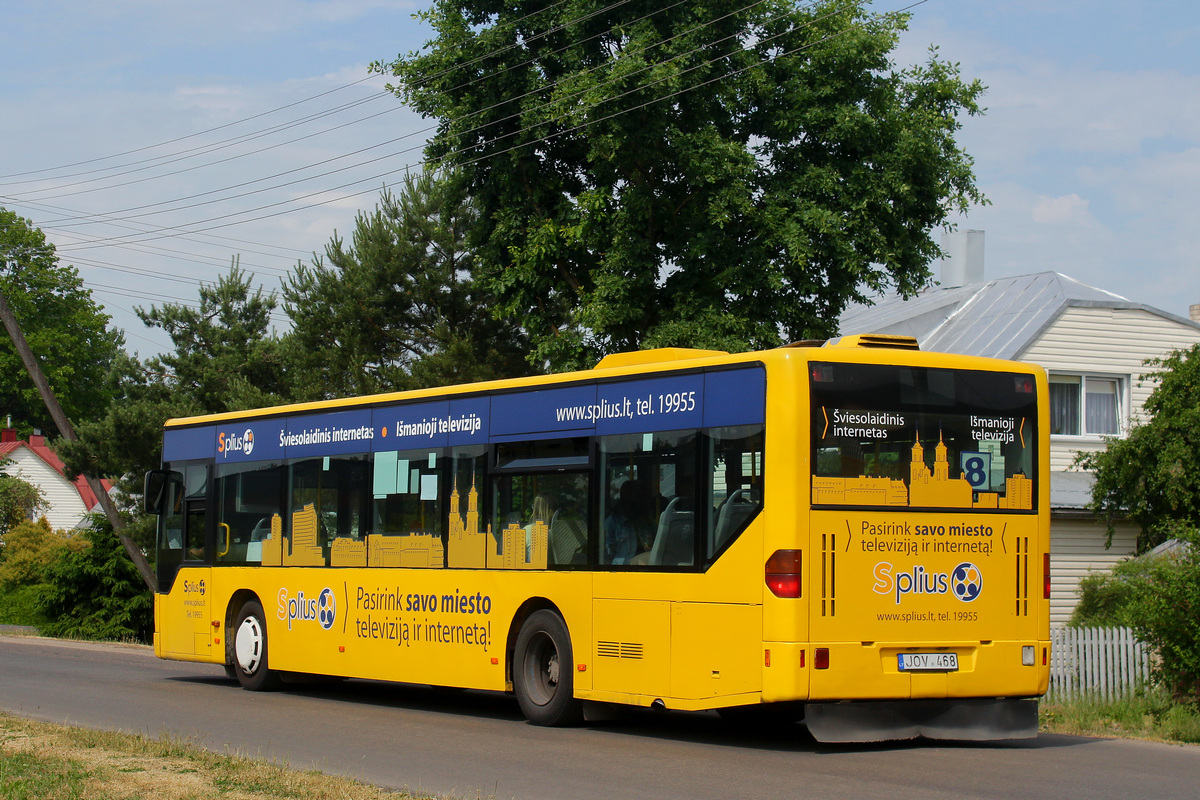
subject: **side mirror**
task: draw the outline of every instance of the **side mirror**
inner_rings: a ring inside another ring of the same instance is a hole
[[[156,515],[162,514],[169,495],[169,489],[172,484],[182,485],[182,475],[178,472],[166,470],[151,470],[146,473],[144,484],[144,509],[146,513]]]

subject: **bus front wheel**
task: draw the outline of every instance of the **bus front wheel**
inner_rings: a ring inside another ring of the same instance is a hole
[[[268,650],[267,631],[263,609],[257,600],[250,600],[243,605],[238,615],[234,633],[233,668],[242,687],[252,691],[270,690],[278,687],[280,683],[278,674],[268,667]]]
[[[569,635],[565,622],[556,612],[544,609],[533,613],[522,627],[515,646],[513,678],[514,690],[524,716],[533,724],[544,726],[560,726],[578,723],[583,719],[582,703],[573,696],[574,663]]]

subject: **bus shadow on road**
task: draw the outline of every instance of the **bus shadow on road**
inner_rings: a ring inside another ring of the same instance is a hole
[[[588,720],[576,729],[599,735],[640,737],[732,748],[825,755],[916,750],[1034,750],[1081,746],[1101,740],[1044,733],[1033,739],[986,741],[914,739],[864,743],[822,743],[815,740],[803,723],[748,719],[728,720],[713,712],[684,712],[599,704],[589,707]],[[414,684],[295,675],[289,676],[280,692],[294,696],[355,705],[527,724],[513,696],[498,692]],[[236,681],[219,674],[208,676],[180,676],[174,680],[230,687],[230,691],[241,691]]]
[[[763,722],[758,724],[743,720],[733,722],[723,719],[716,712],[679,712],[629,708],[616,711],[611,719],[589,725],[594,729],[630,736],[641,736],[707,745],[768,751],[791,752],[827,755],[914,750],[919,751],[935,751],[941,749],[970,750],[1038,750],[1052,748],[1075,747],[1099,741],[1087,738],[1041,733],[1037,738],[987,741],[915,739],[857,743],[823,743],[816,740],[802,722]]]
[[[303,675],[287,675],[279,692],[302,697],[387,708],[403,709],[412,711],[467,716],[520,722],[524,719],[514,698],[503,693],[427,685]],[[173,679],[186,682],[230,687],[230,691],[241,691],[237,681],[222,674],[215,674],[210,676],[180,676]]]

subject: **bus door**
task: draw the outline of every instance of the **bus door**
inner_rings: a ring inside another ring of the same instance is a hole
[[[182,479],[169,488],[169,505],[161,516],[158,561],[159,592],[156,596],[156,636],[162,653],[178,656],[209,656],[215,631],[211,625],[211,568],[214,545],[209,523],[208,503],[209,467],[205,465],[188,465],[182,472]]]

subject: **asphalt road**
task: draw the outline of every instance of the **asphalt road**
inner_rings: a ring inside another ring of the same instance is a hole
[[[295,767],[349,775],[381,785],[463,797],[569,800],[783,798],[902,798],[909,800],[1124,798],[1194,798],[1200,795],[1200,749],[1142,742],[1045,735],[1031,741],[989,744],[912,742],[873,746],[818,745],[799,727],[767,733],[735,733],[713,715],[640,712],[574,729],[542,729],[523,723],[514,699],[490,693],[437,691],[424,687],[355,681],[299,687],[276,693],[245,693],[216,666],[160,661],[145,647],[77,644],[0,634],[0,710],[37,719],[158,736],[167,733],[214,749],[274,759]]]

